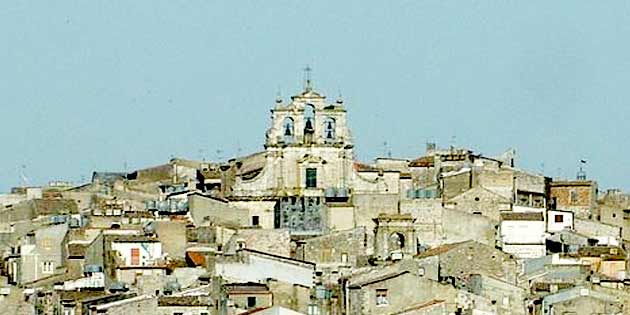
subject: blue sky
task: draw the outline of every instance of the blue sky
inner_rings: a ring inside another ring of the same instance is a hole
[[[557,1],[193,1],[3,1],[0,5],[0,192],[20,184],[21,168],[31,184],[43,184],[51,180],[82,181],[94,170],[110,171],[129,170],[166,162],[172,156],[209,159],[226,158],[261,150],[274,98],[279,89],[285,98],[301,90],[304,65],[311,64],[315,87],[333,99],[341,92],[347,104],[358,157],[365,162],[384,154],[384,141],[395,156],[411,158],[423,154],[426,141],[465,146],[490,156],[512,147],[518,151],[518,166],[550,176],[575,177],[579,159],[587,159],[588,176],[597,179],[602,187],[618,187],[630,191],[629,139],[630,61],[630,1]]]

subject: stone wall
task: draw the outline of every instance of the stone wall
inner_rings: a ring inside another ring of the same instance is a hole
[[[159,240],[162,244],[162,252],[173,258],[178,258],[183,259],[185,256],[187,242],[186,235],[186,223],[179,221],[157,221],[155,224],[155,230]]]
[[[373,250],[373,234],[364,227],[359,227],[354,229],[332,233],[327,235],[305,240],[301,249],[303,256],[297,258],[318,264],[349,265],[356,267],[360,261],[360,258],[371,254]],[[344,263],[344,255],[346,260]]]
[[[249,210],[238,208],[231,206],[228,202],[208,197],[196,195],[189,195],[189,212],[196,226],[207,226],[212,223],[217,224],[224,224],[240,226],[249,226]]]
[[[223,248],[224,253],[233,254],[241,247],[268,253],[285,257],[291,257],[290,238],[289,230],[283,229],[266,230],[264,229],[238,229],[224,245]]]
[[[399,198],[398,194],[353,194],[352,201],[355,207],[355,216],[356,226],[365,226],[369,229],[376,227],[373,219],[382,213],[387,214],[394,214],[398,213],[398,204]]]
[[[457,278],[463,275],[478,274],[482,274],[511,283],[516,283],[516,278],[518,270],[517,262],[510,255],[503,252],[490,246],[474,242],[467,242],[459,245],[443,254],[440,255],[440,272],[442,277],[453,277]]]
[[[456,298],[456,290],[451,286],[441,284],[435,281],[420,278],[414,273],[408,272],[403,274],[389,279],[368,284],[358,288],[351,288],[349,291],[349,303],[348,307],[351,315],[368,314],[389,314],[404,310],[413,305],[431,301],[436,299],[445,300],[451,305],[450,311],[454,311],[454,302]],[[377,290],[386,290],[388,303],[385,305],[376,305],[376,294]]]

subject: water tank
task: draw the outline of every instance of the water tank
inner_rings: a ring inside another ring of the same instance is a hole
[[[337,196],[343,198],[349,197],[348,196],[348,188],[344,187],[342,187],[338,189]]]

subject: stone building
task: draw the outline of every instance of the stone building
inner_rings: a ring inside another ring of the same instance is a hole
[[[625,308],[620,297],[596,291],[586,287],[576,287],[569,289],[560,291],[554,294],[547,295],[543,298],[541,307],[543,315],[560,314],[574,314],[578,315],[597,314],[625,314],[628,310],[626,305]]]
[[[621,236],[624,241],[630,241],[630,195],[624,194],[617,190],[609,190],[598,200],[599,220],[603,223],[619,227],[621,228]]]
[[[330,234],[308,239],[298,242],[298,248],[296,251],[296,257],[303,260],[313,262],[317,264],[318,268],[325,267],[339,267],[343,266],[350,267],[355,267],[365,265],[369,256],[374,252],[374,245],[373,234],[364,227],[358,227],[349,230],[334,232]]]
[[[421,264],[425,261],[428,261],[439,266],[439,279],[451,279],[450,281],[454,283],[460,283],[474,274],[479,274],[488,276],[509,283],[516,284],[518,274],[520,266],[513,256],[491,246],[472,241],[468,241],[457,243],[449,244],[430,249],[417,255],[415,259]]]
[[[454,287],[424,278],[416,272],[408,270],[394,270],[388,268],[379,272],[355,275],[347,282],[345,291],[347,304],[345,314],[391,314],[408,310],[409,306],[427,303],[439,299],[446,300],[451,307],[448,311],[454,311],[457,291]]]
[[[574,212],[576,217],[582,219],[595,219],[599,216],[597,206],[598,187],[596,181],[584,180],[575,180],[573,181],[554,181],[550,183],[550,200],[553,209],[566,210]]]

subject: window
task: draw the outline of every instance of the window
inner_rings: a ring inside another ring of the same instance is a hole
[[[48,274],[52,274],[54,271],[54,263],[50,261],[46,261],[42,263],[42,273]]]
[[[386,289],[377,289],[376,292],[376,305],[379,306],[387,306],[388,304],[388,290]]]
[[[252,225],[255,226],[259,226],[259,216],[252,216]]]
[[[131,251],[131,260],[130,265],[131,265],[135,266],[140,265],[140,253],[139,248],[132,248]]]
[[[181,312],[174,312],[173,315],[183,315],[183,313]]]
[[[578,195],[576,190],[574,189],[570,191],[570,203],[573,204],[577,203],[578,201]]]
[[[307,168],[306,171],[306,188],[316,188],[317,186],[317,169],[313,168]]]
[[[555,215],[554,217],[554,221],[557,223],[562,223],[563,221],[563,215]]]
[[[424,267],[420,267],[418,271],[418,275],[422,277],[423,276],[425,275],[425,269]]]
[[[346,253],[342,253],[341,256],[341,262],[345,264],[346,263],[348,262],[348,254]]]
[[[320,314],[319,307],[318,305],[308,305],[307,314],[308,315],[318,315]]]
[[[256,306],[256,297],[247,297],[247,306],[248,308],[252,308]]]

